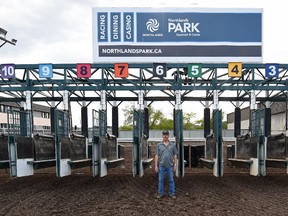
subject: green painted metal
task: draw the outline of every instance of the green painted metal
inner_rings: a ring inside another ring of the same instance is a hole
[[[175,110],[175,122],[174,120],[175,126],[175,134],[176,144],[178,151],[178,176],[180,176],[184,177],[184,169],[185,165],[184,156],[184,152],[183,133],[183,114],[182,110]]]
[[[241,97],[231,97],[236,100],[243,101],[250,97],[244,93],[253,89],[259,92],[267,90],[273,92],[262,100],[283,100],[284,93],[288,88],[288,64],[279,64],[279,79],[265,79],[265,64],[243,64],[242,77],[228,77],[228,64],[202,64],[202,77],[190,79],[187,83],[187,76],[185,73],[188,64],[167,64],[167,78],[161,78],[153,77],[153,63],[150,64],[129,64],[129,70],[130,76],[127,78],[118,78],[114,77],[114,64],[91,64],[91,77],[87,79],[78,78],[76,71],[76,64],[53,64],[53,70],[54,78],[39,79],[38,70],[39,65],[35,64],[25,64],[15,65],[16,71],[16,79],[0,79],[0,97],[10,101],[23,101],[24,99],[21,93],[27,90],[33,91],[33,100],[38,101],[52,101],[56,98],[61,98],[61,91],[66,90],[70,91],[71,101],[92,101],[97,100],[97,97],[87,98],[83,92],[97,92],[104,90],[110,92],[107,97],[107,101],[118,99],[113,92],[118,91],[125,91],[135,93],[140,90],[145,90],[147,95],[149,91],[158,92],[163,92],[167,95],[162,99],[173,100],[173,91],[178,90],[186,91],[181,101],[198,100],[193,93],[199,91],[206,91],[211,92],[216,89],[220,91],[219,101],[231,101],[231,99],[221,95],[221,93],[226,91],[237,92],[237,95],[244,95]],[[158,101],[157,97],[150,97],[149,100],[154,101]],[[212,98],[206,98],[201,100],[207,100],[212,101]],[[126,98],[118,98],[124,102]],[[129,97],[125,97],[130,101]]]
[[[213,111],[213,131],[216,141],[216,156],[217,164],[216,162],[217,167],[217,171],[216,176],[218,177],[222,177],[223,175],[223,146],[222,127],[222,110],[216,109],[214,110]]]
[[[31,113],[30,111],[26,111],[12,110],[8,109],[7,112],[8,134],[8,143],[9,155],[10,171],[10,175],[13,177],[17,176],[17,142],[16,144],[17,137],[31,137],[32,135],[32,122]]]
[[[266,176],[266,156],[265,137],[264,133],[265,129],[265,110],[263,109],[258,109],[256,110],[251,110],[250,113],[250,128],[251,136],[253,137],[257,137],[257,150],[258,166],[258,176]]]
[[[102,139],[106,136],[107,130],[107,115],[106,110],[94,110],[93,108],[92,112],[92,116],[93,138],[92,152],[93,168],[92,166],[93,171],[93,175],[94,177],[98,175],[102,177],[101,172],[102,172],[101,167],[101,160],[103,157],[104,152],[102,151],[103,147],[103,143],[101,141],[101,137]]]
[[[141,166],[142,150],[141,141],[143,134],[143,116],[144,114],[142,110],[134,110],[133,115],[133,138],[132,155],[133,165],[132,169],[133,175],[134,177],[138,175],[140,175]]]
[[[55,139],[56,155],[56,176],[59,177],[61,176],[61,168],[60,164],[61,158],[61,144],[62,138],[67,137],[69,137],[69,133],[70,129],[69,124],[69,116],[68,112],[56,109],[54,111],[54,121],[55,127],[54,125],[55,130],[55,134],[54,135]]]

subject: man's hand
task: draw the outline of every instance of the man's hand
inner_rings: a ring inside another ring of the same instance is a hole
[[[177,164],[174,164],[174,172],[176,172],[177,168]]]
[[[155,172],[158,173],[159,169],[158,170],[158,165],[155,165]]]

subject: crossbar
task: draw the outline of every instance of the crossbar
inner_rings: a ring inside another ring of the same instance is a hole
[[[203,158],[200,158],[200,160],[203,164],[204,166],[210,169],[213,169],[213,167],[215,163],[215,161]]]
[[[46,168],[56,166],[56,160],[54,159],[48,159],[50,160],[46,160],[32,161],[27,161],[27,164],[32,165],[33,165],[33,168],[36,169]]]
[[[86,159],[83,159],[74,161],[70,161],[66,162],[71,166],[71,169],[81,168],[83,167],[92,166],[92,159],[90,158]]]

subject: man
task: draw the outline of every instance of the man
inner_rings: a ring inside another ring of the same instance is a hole
[[[169,131],[166,130],[162,132],[162,142],[159,143],[156,148],[155,153],[155,170],[157,174],[158,172],[158,194],[156,198],[162,198],[164,194],[164,184],[165,174],[166,172],[168,176],[169,186],[169,196],[174,199],[176,198],[175,191],[175,186],[174,182],[173,171],[175,172],[177,167],[177,156],[178,152],[176,147],[175,144],[171,143],[169,140]]]

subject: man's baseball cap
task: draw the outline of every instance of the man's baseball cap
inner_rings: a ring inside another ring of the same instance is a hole
[[[169,135],[169,131],[168,130],[164,130],[163,132],[162,130],[162,135]]]

